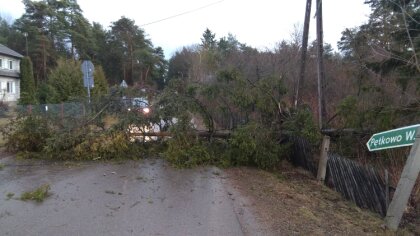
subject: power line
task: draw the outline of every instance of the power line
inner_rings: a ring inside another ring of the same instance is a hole
[[[154,21],[141,25],[139,26],[142,27],[147,26],[153,24],[168,20],[174,18],[184,15],[192,13],[209,7],[220,3],[226,1],[224,0],[219,0],[221,1],[214,2],[207,5],[187,11],[174,15],[161,19]]]

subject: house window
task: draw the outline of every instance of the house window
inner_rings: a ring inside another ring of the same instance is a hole
[[[15,89],[14,82],[9,81],[8,83],[7,81],[7,90],[6,88],[7,93],[15,93]]]
[[[13,68],[13,61],[9,61],[9,69],[12,70]]]
[[[0,57],[0,68],[4,67],[3,66],[3,61]]]

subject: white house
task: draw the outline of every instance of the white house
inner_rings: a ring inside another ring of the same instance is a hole
[[[17,102],[20,97],[20,61],[23,56],[9,48],[1,44],[0,45],[0,101],[11,103]]]

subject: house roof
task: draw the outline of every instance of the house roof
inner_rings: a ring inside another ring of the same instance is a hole
[[[10,71],[0,70],[0,77],[5,76],[3,77],[18,78],[20,77],[20,73],[16,71]]]
[[[11,49],[1,44],[0,45],[0,54],[9,56],[17,58],[21,58],[24,56]]]

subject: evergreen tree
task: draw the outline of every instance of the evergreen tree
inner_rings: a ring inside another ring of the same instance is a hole
[[[34,78],[33,73],[33,67],[31,59],[29,57],[25,57],[21,59],[20,70],[21,68],[20,95],[19,104],[25,105],[30,104],[35,104],[37,103],[36,94],[36,90]]]
[[[207,75],[208,73],[209,77],[214,77],[214,72],[216,69],[218,65],[218,60],[217,47],[218,43],[216,39],[215,40],[215,35],[212,31],[207,28],[206,29],[203,34],[201,40],[202,43],[200,44],[201,48],[201,53],[203,56],[203,64],[206,65]],[[224,42],[221,43],[224,44]]]
[[[420,2],[415,0],[395,1],[370,0],[365,2],[372,8],[372,12],[369,18],[369,22],[354,29],[347,29],[343,32],[341,41],[339,43],[339,48],[344,52],[348,59],[352,59],[361,63],[366,67],[382,76],[391,75],[397,73],[400,77],[396,82],[403,90],[407,90],[410,80],[417,78],[420,74],[420,31],[418,30],[420,19]]]
[[[221,56],[226,56],[234,52],[239,50],[240,44],[236,37],[230,33],[229,33],[227,37],[221,37],[217,44],[218,51],[223,55]]]
[[[201,40],[201,47],[205,50],[211,50],[215,49],[217,44],[217,40],[215,39],[215,35],[212,31],[207,28],[206,29],[203,34]]]
[[[168,81],[172,79],[185,79],[189,77],[190,75],[190,70],[193,63],[192,54],[193,54],[197,53],[184,47],[182,50],[177,51],[170,59],[168,63]]]
[[[346,29],[342,34],[338,47],[344,54],[345,60],[354,67],[353,74],[358,86],[356,100],[351,99],[343,100],[343,104],[354,109],[358,109],[356,119],[362,128],[382,130],[413,123],[418,121],[420,104],[418,100],[418,93],[420,86],[420,42],[419,38],[420,34],[419,28],[420,16],[420,2],[416,0],[395,1],[369,0],[365,2],[373,9],[368,22],[354,29]],[[343,118],[348,119],[347,113],[343,112]],[[344,123],[355,123],[348,120]]]
[[[48,85],[55,90],[57,94],[51,100],[57,102],[64,102],[78,99],[86,97],[86,90],[83,85],[83,76],[82,72],[80,68],[80,63],[74,60],[70,60],[58,59],[57,67],[52,70],[48,77]]]
[[[111,30],[107,33],[106,52],[106,57],[104,67],[106,69],[107,77],[113,79],[112,83],[117,84],[124,80],[130,85],[150,86],[156,84],[159,88],[163,87],[167,63],[164,58],[163,50],[160,48],[154,48],[150,40],[146,38],[143,30],[137,26],[133,20],[123,17],[117,21],[112,23]],[[100,28],[96,27],[94,31],[97,36],[101,34]]]
[[[93,53],[92,61],[95,65],[100,64],[104,67],[108,67],[113,63],[107,60],[107,55],[109,54],[109,50],[107,42],[107,32],[100,23],[93,22],[92,29],[92,35],[94,42],[95,47],[93,47],[94,52]]]
[[[158,89],[163,89],[165,85],[166,81],[165,80],[166,74],[168,67],[168,63],[165,59],[164,52],[162,48],[160,47],[156,47],[158,48],[155,48],[153,53],[154,57],[154,66],[152,66],[152,79],[156,84]]]
[[[10,30],[10,26],[7,21],[0,16],[0,44],[6,44],[8,40],[7,41],[11,28]]]
[[[58,94],[56,90],[49,84],[45,82],[43,82],[37,86],[37,98],[40,104],[46,104],[57,103],[61,102],[58,100]]]
[[[125,80],[129,85],[133,85],[136,82],[144,83],[150,72],[150,67],[148,61],[152,56],[153,50],[152,43],[147,39],[145,37],[144,31],[137,26],[134,21],[125,17],[123,17],[117,21],[112,23],[110,34],[109,44],[111,52],[110,57],[115,63],[112,77],[118,77],[120,81]]]
[[[105,95],[108,94],[109,88],[105,75],[105,74],[101,66],[97,66],[95,67],[94,78],[94,87],[91,92],[92,97],[100,97]]]
[[[25,12],[21,18],[17,19],[13,27],[18,31],[28,33],[28,48],[30,48],[30,56],[34,65],[34,75],[37,84],[46,81],[48,67],[53,66],[56,59],[56,51],[53,46],[55,32],[51,31],[52,25],[52,10],[46,1],[38,1],[24,0],[23,2],[25,6]]]

